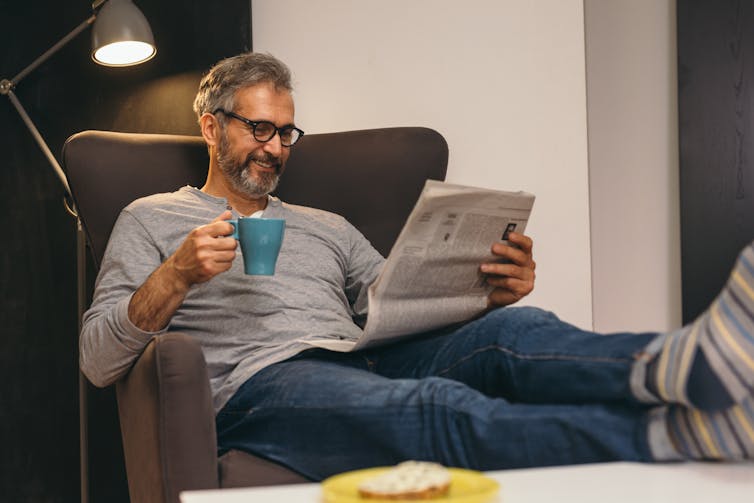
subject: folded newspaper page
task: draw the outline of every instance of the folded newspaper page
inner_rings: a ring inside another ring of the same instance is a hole
[[[496,257],[491,252],[491,245],[497,241],[505,242],[509,231],[524,232],[535,199],[534,195],[524,192],[510,192],[452,184],[432,180],[428,180],[388,257],[381,273],[368,290],[369,301],[368,318],[361,337],[357,340],[327,340],[305,341],[312,345],[345,352],[391,342],[455,323],[466,321],[482,313],[487,308],[487,296],[493,288],[485,283],[485,275],[480,272],[481,263],[495,261]]]

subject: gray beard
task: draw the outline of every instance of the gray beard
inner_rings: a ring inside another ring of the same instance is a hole
[[[250,176],[250,164],[254,161],[252,156],[247,157],[244,162],[237,162],[230,154],[230,144],[224,130],[221,134],[221,141],[218,146],[217,159],[219,167],[235,190],[251,198],[257,198],[265,196],[274,191],[279,182],[280,176],[278,172],[275,173],[257,172],[258,178]]]

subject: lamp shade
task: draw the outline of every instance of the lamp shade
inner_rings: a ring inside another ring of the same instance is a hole
[[[109,0],[100,9],[93,27],[92,36],[92,57],[96,63],[107,66],[129,66],[144,62],[152,58],[157,53],[152,32],[148,22],[140,10],[135,6],[131,0]]]

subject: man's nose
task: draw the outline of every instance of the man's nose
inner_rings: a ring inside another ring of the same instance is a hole
[[[264,144],[264,151],[269,153],[277,157],[280,157],[282,150],[282,145],[280,136],[277,131],[274,136]]]

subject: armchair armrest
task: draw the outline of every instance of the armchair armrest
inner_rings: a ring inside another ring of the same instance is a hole
[[[218,488],[217,448],[213,406],[205,360],[199,344],[193,338],[181,333],[167,333],[155,337],[148,345],[131,370],[116,386],[117,397],[130,497],[133,502],[150,501],[178,502],[181,490]]]

